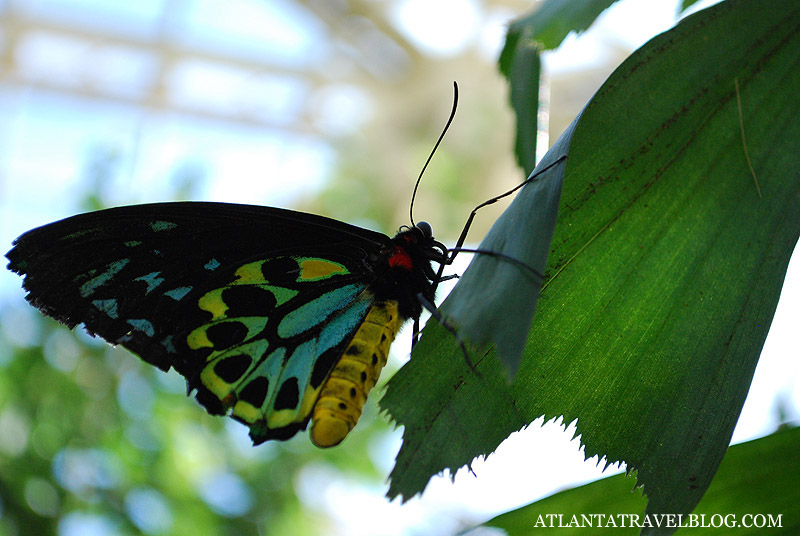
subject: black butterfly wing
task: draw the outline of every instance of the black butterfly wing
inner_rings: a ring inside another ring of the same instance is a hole
[[[323,217],[267,207],[213,203],[166,203],[115,208],[73,217],[24,233],[7,255],[10,269],[24,276],[30,303],[70,327],[82,322],[90,332],[129,349],[147,361],[165,370],[172,366],[185,377],[209,412],[220,413],[232,408],[233,416],[258,429],[259,439],[290,437],[308,421],[309,403],[340,355],[349,335],[360,325],[373,301],[368,289],[375,276],[371,268],[375,258],[390,245],[390,237]]]

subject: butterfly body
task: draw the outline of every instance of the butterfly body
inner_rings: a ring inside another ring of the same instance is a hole
[[[71,328],[82,322],[89,332],[128,349],[164,371],[172,367],[186,378],[188,388],[211,414],[228,414],[249,426],[255,444],[271,439],[286,439],[305,428],[313,415],[312,441],[323,447],[338,444],[357,422],[368,393],[376,383],[392,340],[405,320],[420,316],[420,296],[432,303],[436,278],[430,262],[444,262],[447,250],[432,238],[428,224],[402,229],[394,238],[324,217],[275,208],[218,203],[184,202],[121,207],[76,216],[23,233],[8,254],[10,269],[24,276],[28,302]]]

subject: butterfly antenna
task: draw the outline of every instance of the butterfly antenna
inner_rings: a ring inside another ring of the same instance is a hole
[[[527,184],[535,180],[538,176],[566,160],[567,156],[563,155],[554,161],[546,166],[535,174],[513,188],[506,192],[488,200],[475,207],[470,214],[455,245],[451,250],[460,250],[466,240],[467,235],[473,221],[478,211],[482,208],[495,203],[517,191]]]
[[[452,109],[448,120],[426,161],[416,181],[412,195],[410,207],[410,217],[411,225],[414,226],[415,224],[413,217],[413,208],[416,194],[423,175],[426,169],[437,149],[444,137],[454,118],[456,112],[458,101],[458,87],[456,82],[454,80],[454,96]]]
[[[506,259],[523,266],[534,274],[539,280],[544,278],[538,271],[522,262],[499,253],[485,250],[470,250],[463,248],[468,232],[477,213],[481,208],[493,204],[517,191],[530,182],[534,181],[540,175],[551,168],[566,160],[567,156],[561,156],[521,183],[510,190],[500,195],[486,201],[477,206],[470,214],[454,247],[449,249],[449,254],[442,264],[441,262],[436,277],[437,285],[442,279],[444,270],[446,265],[452,264],[456,254],[460,251],[484,254]]]

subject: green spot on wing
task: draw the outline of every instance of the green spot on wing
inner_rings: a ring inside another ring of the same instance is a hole
[[[320,354],[334,347],[352,334],[357,329],[364,319],[369,308],[373,303],[371,299],[358,299],[323,326],[322,331],[316,343],[317,353]]]
[[[118,319],[117,300],[113,299],[106,299],[104,300],[93,300],[92,303],[96,308],[102,311],[107,314],[110,318],[114,319]]]
[[[158,277],[161,273],[157,271],[156,272],[152,272],[144,276],[139,277],[134,280],[139,281],[143,281],[147,284],[147,288],[145,292],[147,295],[154,289],[164,282],[164,278]]]
[[[157,220],[150,223],[151,229],[155,232],[160,232],[170,230],[176,228],[177,224],[170,222],[161,220]]]
[[[271,292],[275,298],[277,307],[285,303],[297,295],[298,291],[291,289],[269,285],[257,285],[260,287]]]
[[[278,335],[283,338],[288,338],[304,332],[320,324],[337,311],[344,308],[355,300],[360,292],[364,289],[364,285],[348,285],[331,291],[295,309],[284,316],[277,328]]]
[[[173,354],[177,353],[173,340],[173,336],[169,335],[161,341],[161,345],[165,348],[167,352]]]
[[[193,287],[189,286],[183,286],[164,292],[164,296],[165,295],[177,301],[179,301],[184,297],[191,291]]]
[[[68,241],[76,239],[86,235],[92,234],[98,230],[95,228],[89,228],[80,230],[74,232],[63,236],[60,240]]]
[[[79,291],[81,296],[85,298],[92,294],[95,290],[106,283],[113,278],[113,276],[122,270],[130,261],[130,259],[121,259],[107,265],[106,271],[88,281],[81,285]]]
[[[136,330],[142,332],[149,337],[152,337],[154,334],[154,327],[151,322],[145,319],[130,319],[125,321],[130,325]]]

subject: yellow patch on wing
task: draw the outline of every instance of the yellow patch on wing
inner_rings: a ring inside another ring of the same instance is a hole
[[[199,298],[198,303],[199,308],[212,314],[212,319],[215,320],[224,318],[228,308],[222,297],[222,293],[225,289],[224,287],[209,291],[201,297]]]
[[[238,400],[234,406],[232,412],[233,415],[250,424],[254,423],[263,418],[263,412],[261,408],[257,408],[245,401]]]
[[[324,279],[336,274],[348,274],[347,268],[342,264],[318,258],[302,258],[297,260],[300,267],[300,272],[297,281],[310,281]]]
[[[213,343],[209,339],[206,332],[206,326],[200,326],[189,333],[186,340],[187,344],[190,349],[195,350],[202,348],[214,348]]]
[[[238,268],[235,273],[238,279],[234,284],[256,284],[265,283],[266,281],[262,272],[262,266],[265,262],[264,260],[260,260],[243,265]]]
[[[226,399],[231,395],[232,390],[232,386],[221,378],[214,372],[213,367],[208,367],[204,368],[200,375],[203,385],[207,388],[223,402],[226,406],[230,405],[225,403]],[[233,403],[233,398],[228,401]]]

